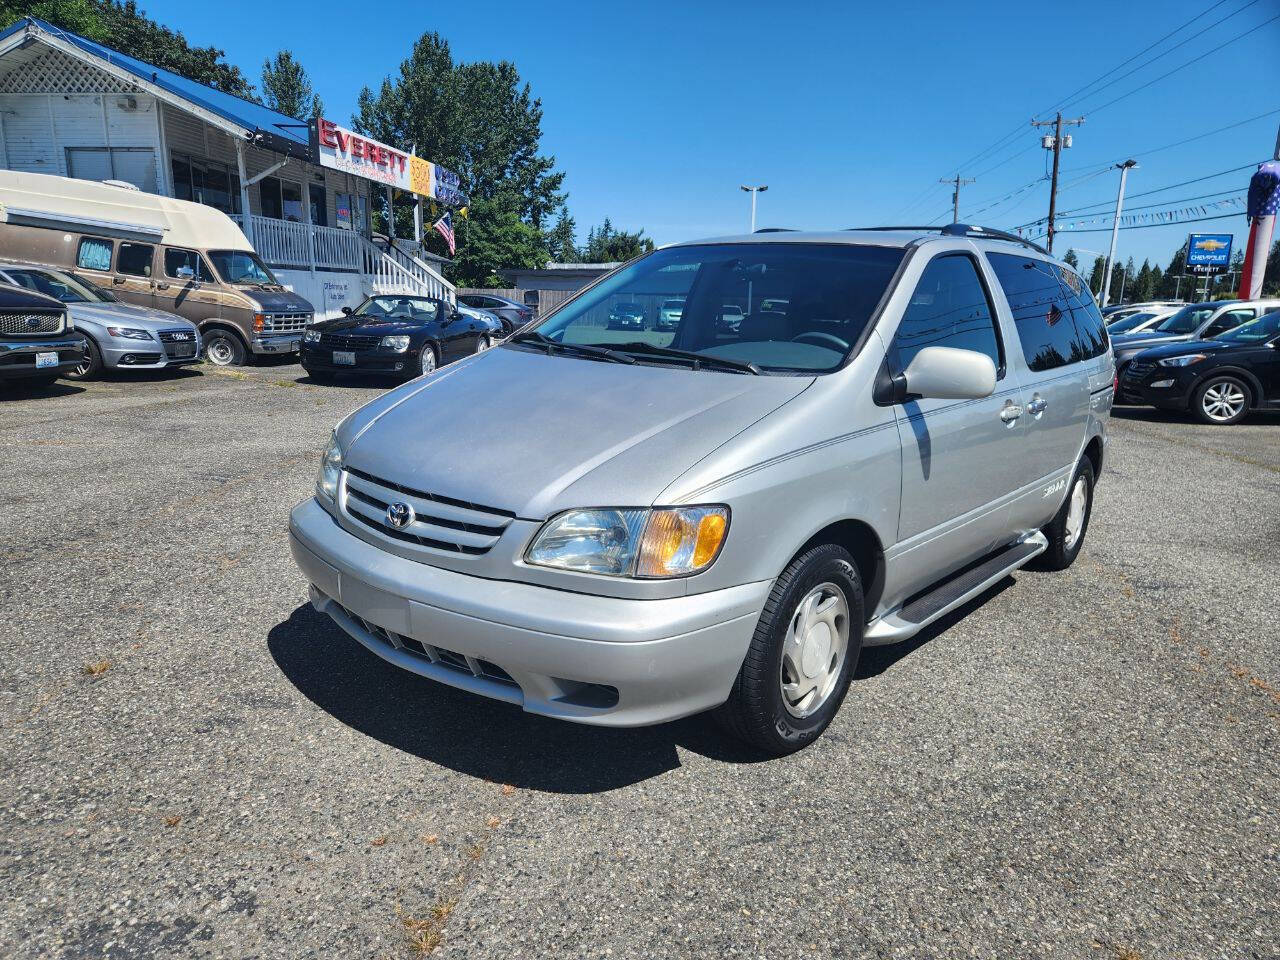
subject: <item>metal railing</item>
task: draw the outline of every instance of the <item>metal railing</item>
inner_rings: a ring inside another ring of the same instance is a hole
[[[394,245],[380,246],[355,231],[252,215],[250,219],[254,249],[268,265],[275,268],[308,270],[312,268],[362,273],[375,293],[405,293],[435,297],[450,302],[455,302],[455,287],[436,270],[409,252]],[[244,229],[244,216],[236,215],[232,218]]]

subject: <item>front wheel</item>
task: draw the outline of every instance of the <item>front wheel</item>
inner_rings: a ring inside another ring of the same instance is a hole
[[[425,376],[435,372],[438,366],[438,359],[432,345],[428,343],[424,345],[421,352],[419,361],[420,375]]]
[[[491,339],[487,334],[478,340],[475,350],[476,353],[483,352],[489,349],[492,345]]]
[[[95,342],[82,332],[79,337],[82,342],[83,350],[83,357],[79,364],[65,375],[71,380],[84,381],[95,379],[101,372],[103,368],[102,356]]]
[[[1091,461],[1086,458],[1079,465],[1074,475],[1065,501],[1053,520],[1041,531],[1049,541],[1048,549],[1038,558],[1036,565],[1041,569],[1059,571],[1070,567],[1078,556],[1083,544],[1091,514],[1095,477]]]
[[[247,353],[243,344],[237,336],[225,330],[215,329],[204,335],[204,354],[206,362],[218,367],[233,366],[242,366],[245,362]]]
[[[792,562],[774,584],[728,701],[715,712],[716,720],[731,733],[763,752],[778,756],[796,751],[815,741],[829,725],[845,697],[861,652],[864,622],[863,590],[858,572],[849,553],[841,547],[827,543],[809,550]]]
[[[1192,411],[1201,422],[1212,425],[1232,425],[1243,419],[1251,406],[1251,391],[1246,383],[1234,376],[1219,376],[1208,379],[1195,391],[1192,402]]]

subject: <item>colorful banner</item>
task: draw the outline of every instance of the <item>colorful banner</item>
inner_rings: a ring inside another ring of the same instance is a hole
[[[461,188],[460,177],[454,172],[427,160],[363,136],[323,118],[317,118],[311,126],[312,160],[321,166],[362,177],[387,186],[437,201],[448,207],[466,206],[468,198]]]

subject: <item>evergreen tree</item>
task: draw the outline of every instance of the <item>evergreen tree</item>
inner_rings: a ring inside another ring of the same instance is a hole
[[[1073,248],[1069,248],[1063,258],[1063,261],[1074,269],[1078,270],[1079,264],[1079,259]]]
[[[1148,261],[1145,258],[1133,281],[1133,293],[1131,298],[1132,302],[1145,302],[1153,299],[1153,285],[1151,269]]]
[[[566,209],[562,209],[555,224],[548,236],[548,245],[551,261],[559,263],[572,263],[579,262],[579,252],[575,244],[575,222]]]
[[[1105,259],[1099,256],[1095,258],[1091,271],[1089,281],[1090,288],[1097,298],[1101,296],[1105,269]]]
[[[264,61],[262,69],[262,88],[265,102],[267,106],[288,116],[303,120],[307,120],[323,115],[323,104],[320,98],[314,94],[313,88],[303,67],[288,50],[282,50],[271,60]]]
[[[652,240],[644,236],[644,231],[628,232],[615,229],[607,216],[601,225],[590,230],[586,244],[580,252],[583,263],[600,263],[623,262],[653,250],[655,246]]]

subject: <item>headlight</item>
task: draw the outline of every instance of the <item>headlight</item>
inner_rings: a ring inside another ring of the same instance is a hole
[[[1184,367],[1198,362],[1207,358],[1207,355],[1199,354],[1194,355],[1174,357],[1158,360],[1159,365],[1167,367]]]
[[[336,431],[331,438],[328,446],[323,455],[316,482],[316,488],[317,494],[332,502],[336,502],[338,485],[343,463],[342,452],[337,440]]]
[[[382,348],[389,349],[398,352],[404,352],[408,349],[410,342],[410,337],[402,335],[395,335],[391,336],[385,336],[381,339],[380,344]]]
[[[145,329],[122,327],[114,327],[108,326],[107,331],[113,337],[118,338],[138,340],[150,340],[154,339],[151,333]]]
[[[311,343],[316,343],[320,342],[321,336],[320,330],[308,329],[304,334],[303,338],[304,342]]]
[[[666,578],[687,576],[708,568],[718,555],[727,533],[729,510],[721,505],[673,508],[599,508],[568,511],[548,521],[530,543],[525,560],[531,564],[619,577]]]

